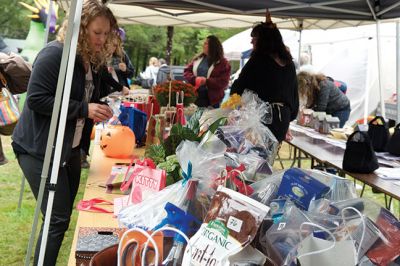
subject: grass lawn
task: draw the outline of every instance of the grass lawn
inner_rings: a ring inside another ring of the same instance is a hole
[[[0,167],[0,211],[2,215],[0,215],[0,247],[0,265],[23,265],[27,246],[32,228],[33,217],[36,202],[27,183],[26,184],[23,196],[22,208],[19,212],[17,209],[22,173],[13,154],[10,143],[11,141],[10,137],[1,136],[4,150],[9,161],[9,163]],[[77,218],[77,211],[75,210],[72,217],[70,228],[66,234],[58,259],[57,265],[67,265]],[[384,198],[382,194],[373,194],[368,186],[363,197],[370,198],[384,206]],[[83,169],[81,179],[81,183],[76,201],[79,201],[83,195],[83,190],[87,179],[88,171]],[[287,158],[288,154],[287,144],[285,144],[282,149],[280,154],[282,158]],[[275,169],[281,169],[280,165],[277,161],[274,166]],[[395,202],[394,210],[399,210],[398,202]],[[285,168],[289,167],[290,162],[284,162]],[[303,167],[307,167],[307,163],[303,163]]]
[[[33,218],[36,205],[36,201],[30,190],[29,185],[26,180],[22,203],[20,211],[17,210],[21,183],[22,172],[13,153],[11,146],[11,138],[7,137],[1,136],[4,151],[9,162],[0,167],[0,211],[2,215],[0,215],[0,245],[0,265],[12,265],[19,266],[24,264],[27,246],[29,241],[30,233],[32,229]],[[57,265],[67,265],[74,233],[78,211],[74,210],[70,227],[65,236],[59,255]],[[76,201],[82,200],[84,186],[85,186],[88,173],[86,169],[82,171],[80,187],[77,196]],[[38,227],[37,232],[39,231],[40,227]]]

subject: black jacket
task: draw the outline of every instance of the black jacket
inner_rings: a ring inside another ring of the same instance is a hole
[[[123,61],[126,65],[126,71],[122,71],[119,69],[119,65],[120,61],[117,57],[113,57],[112,60],[112,67],[114,68],[120,84],[129,88],[128,79],[130,79],[133,77],[134,73],[134,68],[127,54],[124,51],[124,57]]]
[[[279,66],[270,56],[264,56],[258,57],[252,56],[243,68],[237,80],[232,85],[230,94],[238,93],[240,96],[246,88],[253,91],[264,101],[271,103],[282,103],[290,109],[290,119],[294,120],[297,115],[299,106],[298,87],[295,67],[293,63],[283,66]]]
[[[40,51],[35,60],[31,77],[29,82],[26,101],[19,121],[16,126],[12,137],[13,141],[13,147],[16,154],[25,152],[40,159],[44,158],[50,126],[58,79],[62,55],[63,44],[56,41],[53,41]],[[75,61],[68,111],[61,158],[61,167],[68,158],[72,148],[72,143],[75,131],[77,119],[88,117],[88,103],[84,102],[85,82],[85,69],[81,59],[78,55]],[[93,71],[94,90],[90,102],[98,102],[100,95],[100,76]]]

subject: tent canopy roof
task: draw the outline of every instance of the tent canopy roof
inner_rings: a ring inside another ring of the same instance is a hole
[[[271,0],[267,1],[263,0],[190,0],[178,0],[172,1],[160,0],[156,1],[148,0],[113,0],[112,3],[119,4],[131,4],[151,8],[175,8],[197,12],[217,12],[235,14],[256,15],[263,16],[267,7],[273,16],[280,17],[315,18],[355,20],[370,20],[395,18],[400,17],[400,2],[397,0],[335,0],[328,1],[324,0]]]
[[[335,0],[331,1],[315,0],[300,0],[296,1],[288,0],[212,0],[199,1],[195,0],[177,0],[173,1],[159,0],[109,0],[110,5],[120,24],[144,24],[156,26],[182,26],[227,28],[252,27],[256,22],[265,21],[265,12],[268,8],[279,28],[294,29],[325,29],[357,26],[369,24],[378,19],[391,19],[400,17],[400,0],[380,0],[380,5],[375,7],[375,1],[369,0]],[[68,9],[70,0],[57,0],[63,9]]]

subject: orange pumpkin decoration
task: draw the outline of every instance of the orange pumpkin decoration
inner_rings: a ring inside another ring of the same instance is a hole
[[[107,157],[116,158],[128,158],[132,156],[135,145],[136,140],[135,136],[133,132],[129,127],[120,125],[110,125],[104,129],[100,138],[100,147],[104,153]]]
[[[96,127],[94,126],[93,126],[90,138],[92,140],[94,140]]]

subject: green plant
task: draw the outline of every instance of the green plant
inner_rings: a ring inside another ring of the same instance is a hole
[[[154,144],[152,145],[146,149],[145,153],[145,157],[149,158],[153,160],[155,164],[159,164],[165,161],[165,156],[166,158],[165,151],[163,145],[156,145]]]
[[[166,184],[167,186],[177,182],[178,181],[182,178],[179,173],[181,168],[177,159],[177,157],[174,153],[174,155],[167,156],[165,161],[157,165],[158,168],[163,169],[166,171],[167,177]]]

